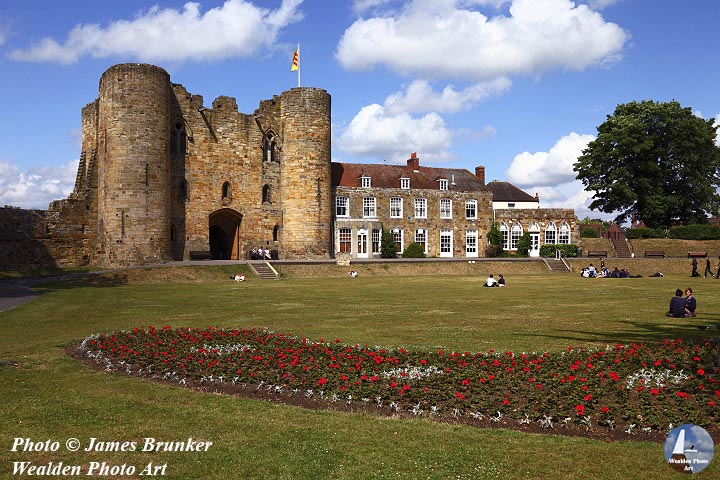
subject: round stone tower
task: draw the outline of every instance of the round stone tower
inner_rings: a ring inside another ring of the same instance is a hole
[[[283,255],[288,258],[327,258],[331,257],[332,219],[331,190],[331,97],[324,89],[302,87],[289,90],[281,95],[282,150],[281,171],[281,185],[283,214],[282,235]]]
[[[108,265],[124,265],[148,263],[171,259],[170,236],[170,101],[172,93],[169,76],[162,68],[145,64],[120,64],[109,68],[100,79],[98,134],[98,228],[97,263]]]

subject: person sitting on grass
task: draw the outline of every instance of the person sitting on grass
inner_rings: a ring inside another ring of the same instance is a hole
[[[483,286],[488,287],[496,287],[498,286],[498,282],[497,281],[491,273],[483,285]]]
[[[500,274],[497,283],[499,287],[505,287],[506,285],[505,280],[502,274]]]
[[[666,314],[667,317],[681,318],[686,316],[685,307],[686,301],[683,297],[683,292],[681,289],[677,289],[675,295],[670,302],[669,310]]]
[[[686,296],[685,301],[685,316],[690,317],[694,317],[696,308],[696,300],[693,296],[692,288],[688,287],[685,292]]]

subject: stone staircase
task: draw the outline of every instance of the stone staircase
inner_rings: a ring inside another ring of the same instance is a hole
[[[631,258],[632,254],[624,235],[620,238],[612,238],[610,239],[614,249],[616,258]]]
[[[268,262],[258,261],[249,261],[248,264],[255,274],[262,279],[269,280],[276,280],[279,278],[279,274]]]
[[[566,273],[570,271],[568,266],[562,259],[543,258],[543,262],[545,263],[549,270],[553,272]]]

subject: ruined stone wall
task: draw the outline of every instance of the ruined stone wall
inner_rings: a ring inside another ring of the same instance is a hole
[[[52,255],[48,250],[42,240],[46,235],[47,223],[45,210],[28,210],[12,207],[1,207],[0,212],[0,269],[7,269],[48,267],[55,265]]]

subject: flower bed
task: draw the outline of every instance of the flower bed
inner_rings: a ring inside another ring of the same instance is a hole
[[[150,327],[90,336],[79,347],[87,359],[105,369],[139,375],[182,385],[220,389],[233,386],[267,392],[277,398],[297,397],[327,405],[341,405],[443,419],[467,418],[500,424],[532,425],[546,429],[570,428],[591,431],[617,431],[626,434],[664,434],[673,425],[692,423],[714,430],[720,420],[720,375],[717,344],[706,340],[699,344],[678,340],[585,349],[568,348],[561,352],[526,353],[489,351],[482,353],[439,351],[430,352],[343,343],[338,339],[313,341],[264,329],[238,329]]]

